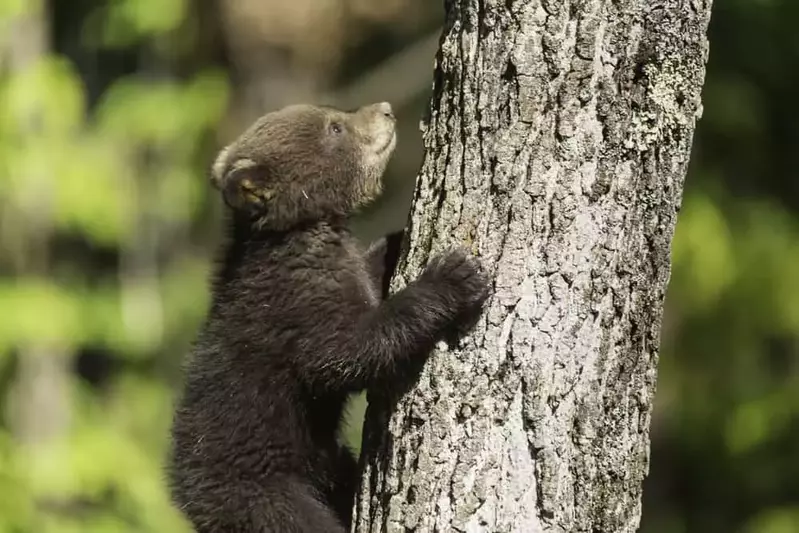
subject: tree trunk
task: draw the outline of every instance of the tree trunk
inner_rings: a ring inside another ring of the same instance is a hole
[[[670,271],[670,247],[697,118],[701,112],[700,94],[705,70],[710,0],[448,0],[447,18],[436,64],[434,89],[424,135],[426,152],[409,221],[409,240],[392,283],[394,291],[418,275],[431,255],[451,245],[464,244],[479,256],[494,280],[494,293],[476,327],[454,347],[439,346],[411,391],[394,400],[370,390],[363,450],[364,472],[354,511],[354,532],[633,532],[639,526],[642,483],[648,469],[649,433],[663,301]]]
[[[68,346],[45,341],[31,341],[19,347],[17,372],[10,399],[10,425],[16,439],[25,447],[46,444],[63,435],[68,429],[70,418],[69,380],[72,353]],[[33,170],[26,175],[20,193],[22,206],[4,206],[4,212],[0,219],[0,228],[6,224],[24,237],[19,240],[24,243],[16,252],[14,275],[24,274],[31,278],[46,279],[51,269],[50,244],[53,232],[53,187],[50,175]],[[4,42],[0,43],[0,69],[5,68],[10,76],[23,75],[39,66],[39,62],[45,59],[50,48],[49,35],[50,15],[46,4],[33,2],[10,20]],[[44,111],[37,101],[37,105],[17,114],[13,132],[26,151],[36,141],[40,120],[37,114]]]

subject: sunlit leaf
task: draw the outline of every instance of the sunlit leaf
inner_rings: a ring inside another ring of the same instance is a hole
[[[46,56],[10,78],[5,86],[2,104],[2,120],[11,122],[17,127],[18,135],[25,135],[34,140],[45,137],[73,134],[82,126],[85,110],[82,82],[70,62],[56,56]]]
[[[120,47],[131,46],[144,39],[151,38],[173,31],[185,20],[188,4],[187,0],[113,0],[109,5],[99,8],[91,14],[84,29],[83,39],[88,45],[107,47]]]
[[[0,30],[2,30],[4,25],[5,25],[21,15],[31,13],[40,8],[43,0],[0,0]]]
[[[691,289],[683,295],[687,312],[701,312],[714,305],[733,281],[736,274],[732,238],[723,216],[708,196],[696,194],[685,198],[678,222],[672,248],[672,255],[675,283],[675,287],[687,286]]]
[[[83,338],[84,330],[81,323],[80,303],[72,292],[48,280],[24,278],[13,283],[5,282],[0,283],[0,308],[5,309],[4,318],[0,322],[0,351],[12,345],[23,345],[32,342],[70,346]]]
[[[799,530],[799,506],[792,507],[772,508],[760,513],[748,523],[745,529],[745,533],[794,533]]]

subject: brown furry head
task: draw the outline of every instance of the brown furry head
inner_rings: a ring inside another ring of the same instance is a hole
[[[390,104],[383,102],[362,107],[356,111],[348,112],[330,107],[310,105],[293,105],[265,115],[258,120],[234,142],[221,151],[212,168],[211,182],[221,191],[226,203],[235,211],[249,217],[257,228],[283,230],[307,221],[348,216],[361,206],[375,199],[381,190],[381,178],[396,143],[395,121]]]

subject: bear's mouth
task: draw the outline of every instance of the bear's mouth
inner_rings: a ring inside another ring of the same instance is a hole
[[[380,145],[376,151],[376,155],[382,156],[394,148],[396,144],[396,131],[392,131],[391,134],[382,145]]]

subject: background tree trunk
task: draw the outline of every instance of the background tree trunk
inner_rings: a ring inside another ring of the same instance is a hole
[[[37,446],[51,442],[65,433],[70,423],[69,374],[72,358],[71,350],[57,343],[40,341],[27,343],[18,349],[18,364],[10,406],[10,424],[15,437],[23,446]],[[0,228],[6,225],[21,235],[14,257],[13,275],[26,274],[44,281],[51,273],[51,244],[54,228],[53,218],[54,198],[50,174],[33,170],[26,173],[19,207],[7,207],[0,217]],[[0,71],[6,69],[10,75],[28,74],[42,65],[50,48],[49,31],[50,18],[47,5],[34,2],[9,24],[7,33],[0,41]],[[41,136],[41,117],[37,115],[44,112],[41,102],[37,101],[14,117],[18,140],[26,148]],[[20,224],[21,213],[26,214],[26,224]]]
[[[414,388],[397,402],[370,390],[363,449],[365,470],[354,512],[354,531],[635,532],[640,520],[641,484],[648,470],[649,424],[655,384],[662,304],[670,270],[670,247],[696,120],[701,112],[700,95],[706,59],[710,0],[454,0],[447,2],[447,18],[436,66],[434,89],[424,135],[426,151],[409,222],[410,240],[392,284],[394,291],[418,275],[431,255],[453,244],[465,244],[478,254],[495,280],[494,294],[476,328],[455,347],[439,346]]]

